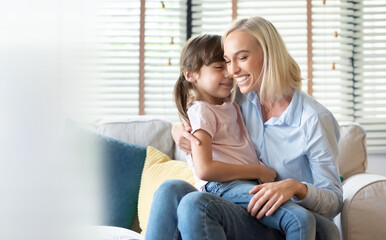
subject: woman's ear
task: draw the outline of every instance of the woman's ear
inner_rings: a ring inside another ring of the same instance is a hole
[[[186,71],[184,71],[184,75],[186,80],[192,83],[196,82],[195,81],[194,74],[190,72]]]

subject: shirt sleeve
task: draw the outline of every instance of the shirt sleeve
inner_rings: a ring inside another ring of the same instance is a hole
[[[340,136],[338,124],[330,112],[326,112],[320,114],[308,122],[305,145],[305,153],[309,161],[309,166],[312,173],[313,183],[307,183],[303,182],[307,187],[308,190],[305,199],[299,200],[294,196],[292,200],[309,209],[331,219],[337,215],[341,210],[343,205],[343,193],[338,171],[338,141]]]
[[[214,113],[212,109],[207,105],[201,102],[194,102],[192,106],[188,109],[188,116],[192,129],[191,133],[193,134],[195,131],[200,130],[200,129],[205,131],[213,138],[214,135],[216,131],[216,118]]]

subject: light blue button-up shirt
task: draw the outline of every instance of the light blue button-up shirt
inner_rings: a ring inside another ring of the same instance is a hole
[[[277,180],[281,180],[290,178],[295,179],[307,185],[308,191],[306,197],[301,200],[297,200],[294,196],[291,200],[311,210],[329,218],[333,218],[341,211],[343,202],[341,184],[338,172],[338,148],[337,143],[340,136],[338,123],[330,112],[323,106],[311,97],[299,90],[295,90],[292,100],[286,110],[277,118],[272,118],[263,124],[260,101],[256,92],[252,92],[243,96],[239,91],[236,96],[236,100],[241,109],[245,124],[258,156],[267,166],[277,171]]]

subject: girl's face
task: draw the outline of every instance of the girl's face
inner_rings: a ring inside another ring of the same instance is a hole
[[[224,58],[227,65],[228,72],[235,80],[239,87],[241,92],[244,94],[254,91],[259,92],[261,84],[263,62],[264,58],[262,50],[256,39],[253,36],[246,32],[241,30],[235,30],[229,34],[226,38],[224,42]]]
[[[203,65],[201,68],[199,73],[193,75],[193,81],[195,85],[197,93],[197,100],[205,101],[214,104],[222,104],[225,98],[229,96],[230,92],[233,87],[233,79],[229,77],[225,64],[225,62],[215,62],[207,66]]]

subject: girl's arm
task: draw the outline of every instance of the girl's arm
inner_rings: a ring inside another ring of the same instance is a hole
[[[212,140],[210,135],[204,130],[199,129],[192,134],[201,142],[200,146],[194,143],[191,144],[193,164],[197,175],[200,179],[207,181],[223,182],[228,181],[240,179],[258,179],[263,182],[269,182],[273,181],[276,177],[276,172],[262,165],[248,164],[243,165],[235,164],[230,164],[212,160]]]

